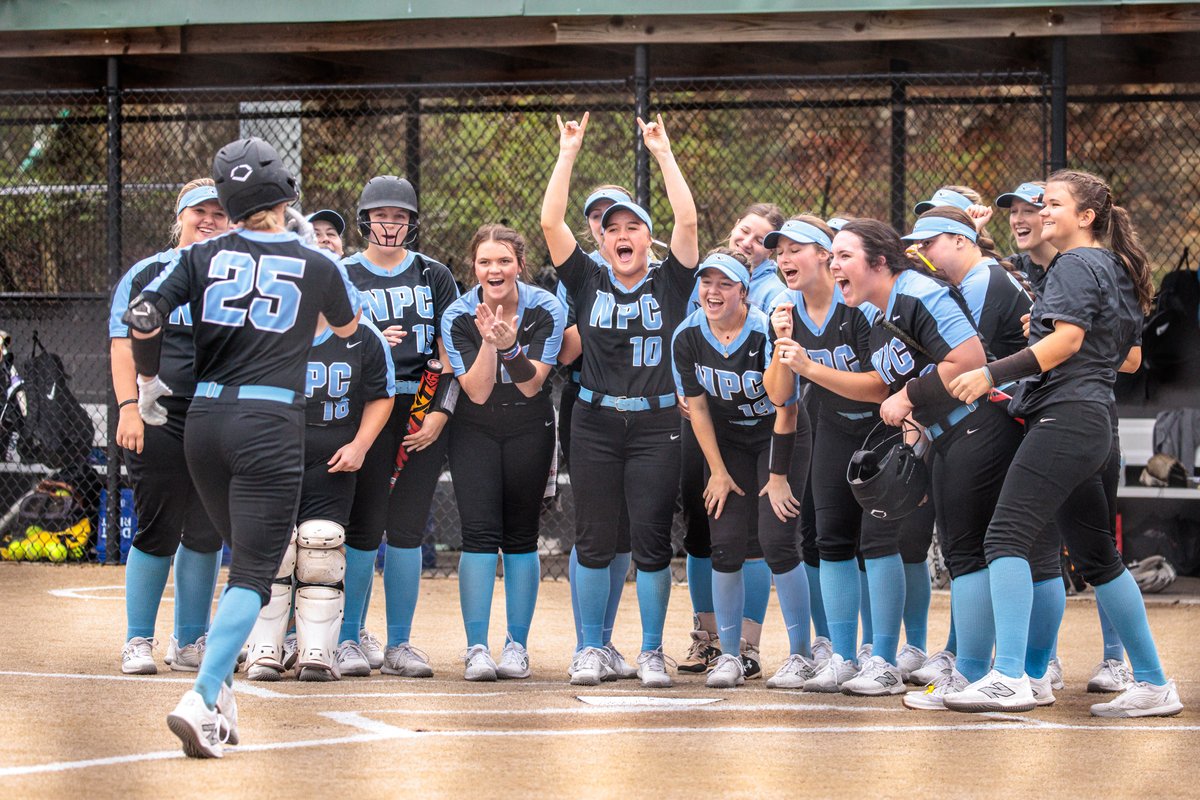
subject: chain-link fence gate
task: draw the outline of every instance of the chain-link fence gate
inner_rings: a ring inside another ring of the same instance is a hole
[[[638,140],[635,115],[661,113],[701,213],[701,249],[722,244],[745,205],[773,201],[789,213],[809,211],[879,217],[901,227],[913,221],[912,206],[943,184],[969,184],[987,199],[1048,171],[1050,87],[1042,72],[996,74],[887,74],[814,78],[764,77],[493,84],[448,84],[0,93],[0,206],[8,232],[0,240],[0,328],[9,335],[4,368],[9,382],[0,461],[0,525],[6,558],[95,559],[99,527],[117,544],[122,492],[113,491],[102,509],[101,487],[119,488],[109,422],[114,419],[107,359],[108,293],[125,268],[168,245],[175,195],[186,180],[209,174],[212,155],[225,141],[254,134],[271,141],[301,176],[303,210],[334,208],[351,220],[361,186],[376,173],[405,174],[419,190],[422,215],[419,250],[446,263],[462,283],[471,282],[466,245],[479,223],[502,221],[527,235],[532,265],[548,263],[537,225],[542,195],[557,152],[556,113],[570,119],[590,110],[592,122],[574,174],[573,195],[579,202],[596,183],[623,183],[648,202],[655,219],[669,216],[665,195]],[[1200,178],[1195,133],[1196,97],[1157,94],[1152,86],[1136,96],[1143,117],[1157,122],[1135,145],[1124,135],[1112,92],[1072,105],[1070,153],[1078,163],[1109,175],[1134,211],[1156,265],[1166,265],[1198,213],[1184,200]],[[15,410],[28,409],[28,392],[13,391],[30,359],[34,336],[60,357],[75,395],[91,422],[76,433],[89,446],[80,457],[52,465],[29,457]],[[461,535],[448,472],[439,484],[427,535],[429,563],[437,575],[454,572]],[[574,532],[569,475],[563,470],[559,496],[541,520],[544,575],[563,578]],[[30,497],[44,478],[59,479],[78,495],[78,504]],[[79,516],[78,524],[53,532],[33,515],[42,507]],[[1011,252],[1007,222],[999,217],[990,224],[1001,250]],[[1138,206],[1166,196],[1170,212]],[[361,247],[362,239],[348,230],[347,252]],[[1106,102],[1108,123],[1091,121]],[[544,266],[537,279],[550,286],[554,278]]]

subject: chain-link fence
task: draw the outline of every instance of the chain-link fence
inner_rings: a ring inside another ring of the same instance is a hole
[[[638,143],[635,115],[661,113],[701,213],[701,248],[722,244],[745,206],[772,201],[788,212],[874,216],[902,227],[913,222],[912,206],[943,184],[966,184],[987,199],[1048,171],[1050,93],[1045,75],[1033,73],[956,75],[896,74],[801,78],[672,79],[554,83],[409,85],[251,89],[143,90],[0,94],[0,202],[9,233],[0,242],[0,328],[12,336],[5,367],[12,386],[31,363],[34,335],[61,360],[70,386],[92,427],[78,419],[87,450],[60,464],[24,445],[15,406],[30,414],[29,391],[10,393],[0,468],[1,531],[10,543],[34,534],[42,547],[19,544],[0,553],[2,557],[95,558],[96,533],[107,515],[113,536],[131,523],[127,494],[114,492],[105,514],[97,495],[112,462],[106,323],[109,290],[129,264],[170,246],[171,210],[182,183],[209,174],[212,155],[225,141],[256,134],[273,143],[301,178],[303,210],[334,208],[351,220],[363,182],[381,172],[405,175],[417,186],[422,206],[419,250],[448,264],[460,280],[469,284],[466,244],[479,223],[499,221],[521,230],[531,242],[530,262],[547,264],[538,224],[542,195],[557,152],[556,114],[573,119],[590,110],[591,121],[573,179],[573,197],[581,200],[595,184],[618,182],[649,201],[653,217],[668,231],[670,211],[656,169]],[[1079,92],[1070,106],[1070,161],[1112,176],[1120,199],[1132,208],[1156,265],[1167,266],[1200,212],[1188,200],[1199,179],[1195,97],[1159,87],[1136,87],[1133,106],[1117,91]],[[438,575],[455,571],[460,535],[449,474],[439,483],[429,530],[428,563]],[[544,575],[562,577],[574,534],[569,474],[542,519]],[[75,489],[70,514],[87,516],[88,548],[77,547],[81,528],[47,529],[38,509],[66,512],[61,488],[35,486],[49,477]],[[1007,222],[999,217],[989,226],[1003,251],[1012,251]],[[345,238],[349,253],[363,244],[352,225]],[[538,279],[551,284],[548,266]]]

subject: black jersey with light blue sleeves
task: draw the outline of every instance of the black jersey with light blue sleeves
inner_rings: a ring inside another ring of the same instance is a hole
[[[559,301],[545,289],[518,282],[517,341],[531,361],[555,365],[561,346],[566,316]],[[480,288],[476,286],[469,290],[454,302],[442,317],[442,339],[445,344],[450,363],[456,375],[461,377],[473,366],[482,346],[482,338],[475,323],[477,306],[482,302]],[[549,400],[552,382],[544,381],[539,394],[533,399],[526,397],[513,383],[502,362],[497,358],[495,385],[485,405],[524,403],[542,399]],[[474,404],[463,392],[458,399],[459,404]]]
[[[684,267],[671,252],[661,264],[650,269],[638,284],[629,290],[618,282],[609,266],[598,264],[578,247],[557,270],[575,305],[583,352],[580,386],[596,393],[616,397],[659,397],[675,393],[671,365],[670,336],[686,315],[687,300],[695,280],[695,270]]]
[[[163,330],[159,377],[172,391],[175,397],[191,397],[195,388],[194,360],[195,346],[193,340],[191,305],[182,305],[172,311]],[[162,252],[138,262],[126,272],[113,292],[109,321],[109,338],[129,338],[129,327],[121,320],[132,300],[178,258],[177,250]]]
[[[1027,253],[1020,253],[1009,256],[1006,260],[1026,277],[1035,295],[1040,294],[1044,285],[1046,274],[1046,269],[1032,260],[1032,256]]]
[[[369,320],[361,319],[357,329],[347,340],[337,337],[328,328],[313,339],[308,361],[306,377],[306,421],[308,425],[329,426],[359,424],[364,406],[367,402],[394,396],[395,375],[388,344],[379,331]]]
[[[747,301],[749,305],[769,314],[773,307],[772,302],[779,293],[787,289],[786,285],[779,276],[777,264],[772,260],[767,259],[750,273],[750,282],[747,295]],[[699,283],[696,281],[689,297],[687,311],[689,315],[700,308],[699,297]]]
[[[1027,344],[1023,330],[1022,316],[1030,311],[1032,302],[1015,277],[1001,266],[995,259],[987,258],[974,265],[962,279],[958,287],[989,353],[998,360],[1025,348]]]
[[[801,291],[787,289],[774,298],[771,310],[783,303],[792,303],[792,339],[804,348],[811,361],[846,372],[860,372],[871,367],[870,337],[872,324],[879,312],[872,304],[864,303],[857,307],[845,305],[840,288],[835,285],[830,306],[823,321],[815,321],[808,315]],[[878,405],[845,398],[817,384],[813,384],[814,402],[818,404],[823,415],[835,414],[850,420],[869,418],[878,415]]]
[[[740,334],[727,344],[722,343],[714,334],[703,310],[693,311],[674,332],[672,343],[672,365],[677,392],[686,397],[707,396],[710,413],[714,420],[735,423],[746,423],[773,417],[775,409],[767,395],[763,383],[765,371],[772,358],[769,319],[764,312],[750,306]],[[794,395],[788,402],[793,402],[798,398]]]
[[[1083,328],[1085,335],[1079,350],[1059,366],[1023,381],[1014,393],[1009,412],[1015,415],[1033,415],[1049,404],[1075,401],[1110,402],[1117,371],[1133,340],[1129,330],[1131,322],[1123,322],[1132,315],[1122,308],[1119,274],[1125,270],[1111,251],[1097,248],[1076,248],[1056,256],[1049,266],[1043,291],[1035,301],[1030,322],[1030,345],[1050,335],[1056,322],[1064,322]]]
[[[192,307],[196,380],[229,386],[264,386],[289,390],[301,397],[305,383],[305,368],[319,313],[334,327],[352,323],[359,306],[358,294],[328,252],[308,245],[292,232],[266,233],[238,230],[180,249],[178,259],[145,289],[162,297],[173,308],[189,303]]]
[[[871,366],[880,374],[892,394],[901,390],[907,381],[930,371],[956,347],[978,335],[973,323],[945,285],[913,270],[905,270],[897,276],[890,294],[886,310],[880,313],[870,331]],[[914,408],[913,419],[926,426],[942,421],[958,405],[949,403],[945,406]],[[917,344],[923,352],[913,349],[884,325],[885,320]]]
[[[350,280],[361,292],[364,313],[381,331],[393,325],[401,325],[408,334],[391,351],[400,395],[414,393],[428,360],[438,357],[437,338],[440,332],[442,315],[460,295],[451,271],[442,264],[414,251],[410,251],[403,262],[393,269],[385,269],[371,263],[362,252],[346,258],[342,261]]]

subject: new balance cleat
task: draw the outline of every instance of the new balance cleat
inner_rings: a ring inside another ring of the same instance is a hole
[[[521,644],[510,639],[506,644],[503,650],[501,659],[496,668],[497,677],[504,679],[524,679],[530,677],[531,673],[528,652]]]
[[[133,637],[124,644],[121,655],[121,671],[125,674],[133,674],[150,675],[157,674],[157,667],[153,658],[153,648],[156,643],[155,639],[150,639],[143,637]]]
[[[774,675],[766,681],[767,688],[776,689],[803,689],[805,682],[816,676],[818,668],[816,662],[798,654],[792,654],[777,671]]]
[[[221,715],[214,709],[209,709],[200,694],[193,690],[188,690],[183,696],[176,707],[167,717],[168,728],[181,740],[183,752],[188,756],[194,758],[223,758],[223,751]]]
[[[955,669],[956,663],[956,657],[954,653],[944,650],[928,656],[922,666],[911,673],[909,677],[909,681],[918,685],[924,684],[928,685],[936,682],[945,671]]]
[[[216,710],[220,716],[221,726],[221,738],[223,742],[232,745],[238,745],[240,740],[238,729],[238,713],[235,696],[231,687],[222,682],[217,701]]]
[[[173,634],[170,638],[165,662],[169,665],[172,671],[189,672],[197,672],[201,664],[206,646],[206,635],[202,635],[193,643],[179,647],[176,638]]]
[[[385,652],[385,660],[381,669],[382,673],[412,678],[421,678],[432,677],[433,673],[428,661],[428,657],[422,652],[412,647],[408,642],[399,645],[387,648]]]
[[[848,661],[835,652],[823,668],[819,669],[813,678],[806,680],[803,686],[804,691],[826,693],[835,693],[840,692],[843,684],[855,676],[859,670],[853,661]]]
[[[854,677],[842,683],[841,690],[844,694],[862,696],[888,696],[904,693],[905,685],[899,668],[878,656],[868,656],[861,663],[860,671]]]
[[[912,683],[912,674],[923,666],[927,658],[927,654],[922,650],[914,646],[905,643],[897,655],[896,665],[899,669],[906,683]]]
[[[487,646],[477,644],[468,648],[463,655],[463,660],[465,665],[464,674],[464,679],[470,681],[478,681],[489,682],[497,680],[497,666],[491,656]]]
[[[944,697],[959,692],[968,685],[967,679],[955,670],[951,669],[946,671],[923,690],[907,692],[902,702],[908,709],[942,711],[947,710],[944,703]]]
[[[382,666],[384,662],[385,654],[384,648],[380,640],[367,629],[364,628],[359,631],[359,644],[372,670],[379,670]],[[286,652],[286,642],[285,644],[285,654]]]
[[[352,640],[346,640],[341,643],[334,652],[334,656],[340,675],[344,677],[370,677],[372,670],[371,665],[360,644]]]
[[[745,679],[742,661],[738,656],[731,654],[724,654],[718,657],[707,677],[705,686],[712,688],[730,689],[745,684]]]
[[[622,654],[617,650],[610,640],[604,647],[607,658],[607,664],[613,677],[611,679],[631,679],[639,677],[637,668],[629,664]]]
[[[640,653],[637,659],[638,665],[638,675],[641,680],[642,686],[649,688],[666,688],[672,686],[672,680],[667,670],[668,659],[664,654],[661,647],[653,650],[647,650]]]
[[[1051,678],[1048,673],[1040,679],[1029,677],[1030,687],[1035,699],[1037,707],[1049,706],[1054,704],[1056,699],[1053,693]]]
[[[575,654],[572,663],[570,683],[574,685],[585,686],[598,686],[602,681],[607,670],[605,652],[602,648],[586,647]]]
[[[1063,669],[1061,660],[1057,655],[1049,660],[1046,674],[1050,676],[1052,689],[1061,691],[1064,687],[1063,676]]]
[[[1184,708],[1173,680],[1168,680],[1164,686],[1158,686],[1142,681],[1136,681],[1111,701],[1092,705],[1090,709],[1092,715],[1100,717],[1123,718],[1130,718],[1154,716],[1173,716],[1179,714]]]
[[[1125,662],[1112,659],[1107,659],[1097,666],[1085,689],[1090,693],[1111,693],[1124,691],[1131,685],[1133,681]]]
[[[1032,710],[1037,704],[1027,674],[1014,679],[994,669],[982,678],[970,684],[961,691],[945,697],[945,706],[950,710],[969,713],[990,712],[1020,712]]]
[[[815,662],[818,670],[826,664],[833,653],[832,643],[828,638],[819,636],[813,639],[811,647],[812,660]]]

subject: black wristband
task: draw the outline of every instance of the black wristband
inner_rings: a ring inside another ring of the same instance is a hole
[[[430,411],[442,412],[451,418],[454,413],[460,389],[457,379],[452,373],[443,373],[440,378],[431,404]]]
[[[987,365],[994,386],[1000,386],[1025,377],[1036,375],[1042,371],[1035,354],[1027,347],[1007,357],[993,362]]]
[[[160,328],[148,338],[140,338],[136,335],[130,337],[132,355],[137,373],[144,376],[158,375],[162,342],[162,329]]]
[[[772,432],[768,457],[768,465],[770,474],[785,475],[789,474],[795,445],[796,433],[784,433]]]
[[[138,402],[138,398],[135,397],[122,401],[118,404],[118,408],[120,409],[132,404],[136,404]]]
[[[536,367],[529,359],[521,348],[516,356],[509,359],[502,361],[505,369],[514,383],[522,383],[532,379],[536,376]]]
[[[955,399],[947,390],[936,368],[934,368],[925,374],[910,380],[906,383],[908,397],[914,408],[943,406],[958,403]]]

